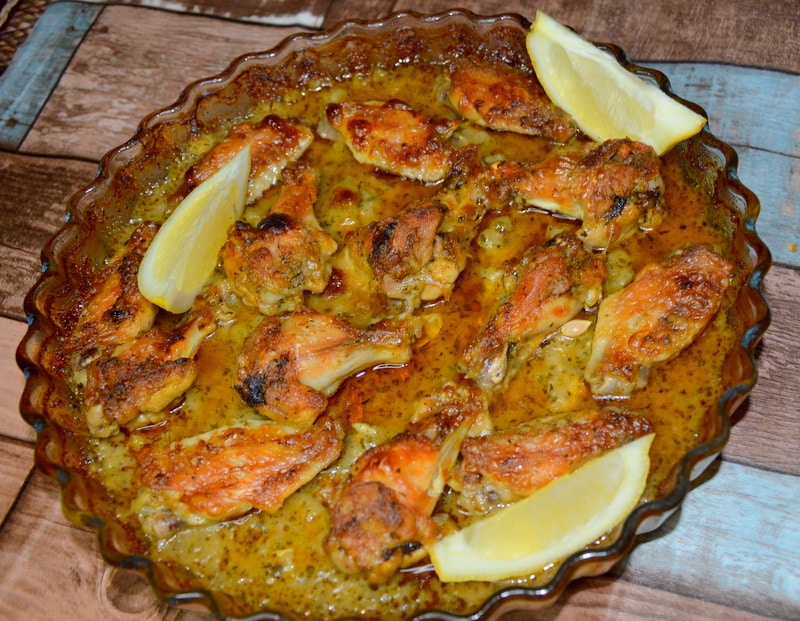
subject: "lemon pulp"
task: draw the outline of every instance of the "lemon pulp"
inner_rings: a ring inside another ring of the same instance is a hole
[[[229,228],[243,212],[250,169],[250,150],[248,146],[216,172],[197,186],[178,206],[162,225],[144,256],[138,272],[138,288],[148,300],[170,312],[183,313],[191,307],[195,298],[211,277],[217,264],[218,253],[225,242]]]
[[[541,11],[537,11],[536,17],[526,39],[527,48],[536,74],[546,93],[554,103],[573,117],[582,131],[594,140],[600,142],[610,139],[627,137],[651,145],[660,156],[679,142],[699,132],[706,123],[706,119],[669,96],[654,84],[646,82],[620,65],[615,59]]]
[[[649,450],[655,434],[649,434],[621,447],[614,449],[591,461],[569,474],[556,479],[530,496],[438,541],[428,549],[437,575],[444,582],[479,581],[494,581],[530,575],[597,540],[624,520],[639,501],[645,487],[649,471]]]

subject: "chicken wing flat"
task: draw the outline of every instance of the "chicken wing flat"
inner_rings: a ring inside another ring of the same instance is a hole
[[[342,449],[343,430],[330,416],[322,416],[309,428],[301,431],[271,422],[255,421],[220,428],[164,446],[145,447],[137,456],[146,489],[141,492],[136,502],[139,515],[148,533],[161,539],[184,525],[194,525],[234,518],[254,509],[275,513],[288,497],[311,480],[338,457]]]
[[[577,133],[577,127],[574,120],[550,101],[534,74],[525,72],[502,63],[480,63],[471,59],[460,59],[453,63],[450,70],[448,98],[455,110],[468,121],[494,130],[507,131],[534,136],[539,136],[558,143],[565,143]]]
[[[281,195],[267,216],[255,227],[241,221],[234,224],[220,253],[222,268],[234,289],[243,299],[245,303],[258,308],[263,313],[268,315],[295,310],[302,305],[305,292],[319,293],[325,289],[331,273],[330,257],[337,250],[337,244],[333,238],[321,229],[314,213],[314,204],[317,198],[316,175],[304,167],[283,170]]]
[[[410,106],[398,100],[391,100],[382,104],[360,103],[340,103],[330,104],[326,111],[328,121],[333,128],[337,130],[358,162],[374,166],[385,172],[424,182],[441,181],[449,172],[454,149],[448,140],[457,127],[457,121],[445,119],[430,119],[417,112]]]
[[[137,275],[144,254],[158,231],[158,225],[152,222],[144,222],[134,231],[128,240],[91,282],[85,294],[80,294],[84,300],[81,304],[82,311],[69,335],[67,349],[71,351],[118,345],[135,338],[152,327],[158,309],[143,296],[138,287]]]
[[[592,344],[592,352],[585,371],[585,377],[596,396],[625,396],[647,384],[649,371],[653,365],[673,358],[694,341],[715,314],[730,283],[733,270],[731,263],[711,249],[697,245],[674,254],[663,264],[649,264],[641,270],[630,285],[606,298],[600,306]]]
[[[605,269],[603,263],[589,251],[578,237],[572,234],[563,234],[552,239],[543,246],[534,248],[526,252],[511,274],[513,283],[510,295],[497,309],[492,318],[463,353],[462,360],[466,375],[472,378],[486,391],[501,384],[507,376],[509,349],[512,345],[537,335],[545,336],[576,316],[582,309],[594,307],[601,300]]]
[[[183,187],[178,194],[182,196],[219,170],[245,148],[249,146],[251,154],[251,164],[246,203],[257,201],[267,189],[276,183],[282,170],[291,163],[299,159],[314,139],[313,132],[299,123],[273,115],[269,115],[257,123],[242,123],[234,127],[226,136],[187,171]]]
[[[575,470],[590,459],[651,432],[653,427],[646,419],[636,414],[613,409],[606,409],[598,411],[587,411],[523,426],[514,429],[473,438],[467,438],[461,446],[462,459],[449,485],[459,492],[458,506],[468,512],[485,512],[495,506],[510,503],[528,496],[554,479]]]

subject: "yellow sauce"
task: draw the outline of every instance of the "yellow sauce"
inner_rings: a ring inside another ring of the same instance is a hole
[[[438,392],[445,381],[458,379],[457,359],[488,317],[496,298],[489,277],[530,246],[543,243],[557,230],[577,229],[577,224],[540,213],[522,213],[509,206],[487,215],[473,244],[473,256],[450,299],[422,307],[417,313],[440,315],[442,327],[436,338],[415,349],[413,360],[404,367],[369,370],[345,381],[330,402],[329,411],[355,425],[348,433],[346,450],[339,461],[290,498],[276,515],[255,512],[229,522],[181,530],[166,540],[150,541],[142,534],[146,557],[190,571],[199,587],[231,596],[239,615],[264,610],[293,611],[298,618],[317,619],[351,617],[402,619],[427,608],[439,608],[461,613],[474,611],[499,586],[495,584],[441,584],[432,572],[398,574],[383,586],[370,586],[362,575],[346,575],[335,568],[322,549],[322,542],[330,527],[325,501],[330,499],[332,483],[346,474],[346,467],[362,450],[405,429],[416,400]],[[256,416],[235,391],[236,357],[246,336],[260,317],[244,307],[234,323],[220,326],[199,350],[200,377],[165,423],[90,443],[94,454],[90,474],[108,488],[120,519],[136,530],[138,520],[129,508],[139,489],[133,454],[145,444],[166,443]],[[725,318],[733,300],[729,295],[712,327],[676,360],[653,369],[648,386],[625,401],[625,406],[646,416],[656,429],[647,497],[655,497],[680,456],[705,438],[705,419],[720,397],[722,361],[734,338]],[[374,173],[369,167],[356,164],[343,145],[317,138],[304,158],[320,172],[317,215],[322,227],[341,243],[346,233],[372,220],[396,214],[403,206],[431,195],[437,187]],[[575,409],[598,406],[580,379],[581,356],[585,355],[585,339],[571,343],[554,339],[517,366],[505,389],[494,397],[490,410],[498,430],[549,414],[554,401]],[[685,178],[680,147],[664,158],[667,217],[653,234],[637,235],[623,245],[636,270],[690,243],[708,243],[726,252],[728,236],[715,220],[711,193]],[[437,68],[406,67],[338,83],[333,87],[285,98],[256,114],[274,113],[296,117],[314,129],[329,102],[401,99],[428,116],[455,116],[438,93],[441,77]],[[461,140],[479,141],[483,160],[537,161],[551,148],[541,140],[471,128],[462,132]],[[163,198],[177,182],[144,200],[131,222],[163,217]],[[248,222],[257,223],[277,197],[272,191],[243,215]],[[308,297],[307,304],[325,311],[332,302],[323,295]],[[516,584],[540,585],[553,577],[545,571]],[[555,396],[551,387],[553,382],[571,386]],[[553,356],[562,356],[565,364],[553,372]],[[369,324],[369,318],[356,315],[353,323]],[[206,140],[197,139],[198,153],[208,146]]]

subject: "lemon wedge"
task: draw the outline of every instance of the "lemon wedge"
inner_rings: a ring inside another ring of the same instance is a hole
[[[573,117],[582,131],[597,142],[626,137],[649,144],[660,156],[679,142],[699,132],[706,123],[706,119],[670,97],[654,84],[646,82],[623,67],[611,56],[541,11],[538,11],[526,39],[527,48],[538,78],[550,99],[558,106]]]
[[[428,549],[436,574],[444,582],[479,581],[495,581],[528,576],[592,543],[623,521],[638,502],[644,490],[649,471],[649,452],[654,434],[649,434],[592,460],[572,473],[556,479],[530,496],[438,541]]]
[[[250,167],[250,150],[248,146],[216,172],[201,183],[184,199],[162,225],[144,256],[138,272],[138,288],[148,300],[172,313],[182,313],[190,308],[195,298],[211,277],[217,264],[218,254],[226,239],[228,230],[244,210]]]

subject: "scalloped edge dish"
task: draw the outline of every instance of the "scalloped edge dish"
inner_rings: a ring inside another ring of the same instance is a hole
[[[104,156],[94,182],[69,200],[66,223],[42,251],[43,273],[24,301],[30,326],[17,351],[17,363],[27,377],[19,408],[23,417],[37,431],[36,460],[38,467],[61,484],[63,512],[72,523],[96,530],[102,555],[111,564],[146,574],[157,596],[172,604],[200,603],[220,618],[285,620],[281,613],[266,611],[244,617],[227,617],[237,606],[228,596],[194,589],[189,576],[146,559],[131,543],[129,534],[119,525],[98,517],[102,493],[70,468],[68,456],[71,448],[51,414],[59,406],[50,385],[55,381],[41,362],[42,344],[55,329],[53,307],[58,305],[58,292],[69,285],[69,279],[89,272],[99,263],[114,234],[114,220],[124,219],[126,204],[118,198],[148,184],[159,173],[158,160],[172,156],[174,148],[192,127],[214,128],[217,116],[234,116],[251,106],[255,98],[282,88],[280,78],[312,88],[325,70],[334,71],[315,50],[351,36],[373,37],[410,29],[442,29],[457,23],[482,36],[499,25],[526,34],[531,22],[519,15],[480,16],[465,10],[456,9],[433,15],[403,12],[375,21],[347,21],[325,32],[293,35],[272,50],[238,57],[222,74],[189,84],[175,104],[145,117],[132,139]],[[689,140],[689,149],[714,169],[712,183],[736,225],[730,249],[747,278],[736,299],[739,343],[728,355],[723,372],[724,392],[706,418],[709,440],[687,452],[674,469],[672,487],[662,497],[639,505],[604,544],[571,555],[556,568],[550,581],[539,587],[512,586],[498,589],[473,613],[462,615],[439,610],[420,613],[412,619],[473,620],[495,618],[511,610],[545,607],[557,600],[569,583],[577,578],[605,573],[633,549],[638,535],[658,528],[680,505],[694,480],[722,450],[730,434],[731,416],[753,387],[757,376],[755,347],[770,323],[770,311],[760,285],[771,264],[771,254],[754,230],[760,207],[756,196],[738,181],[737,170],[738,157],[731,147],[714,137],[707,128]],[[630,71],[657,85],[663,92],[700,113],[705,113],[696,105],[676,97],[665,74],[632,64],[617,46],[598,43]],[[395,59],[399,52],[371,49],[376,58],[353,56],[350,67],[335,67],[336,76],[358,71],[360,64],[382,62],[381,53]],[[263,69],[262,79],[248,82],[242,77],[255,68]],[[100,232],[92,237],[86,229]]]

